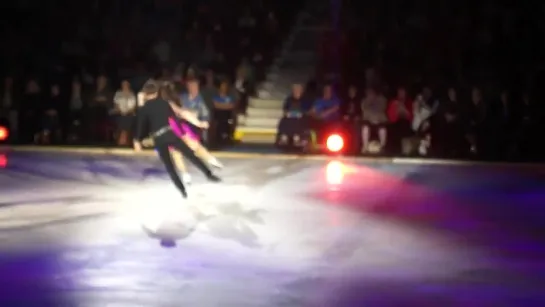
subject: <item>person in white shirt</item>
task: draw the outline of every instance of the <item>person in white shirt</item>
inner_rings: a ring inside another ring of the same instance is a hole
[[[84,100],[82,90],[82,82],[77,78],[73,78],[72,82],[69,105],[70,109],[70,121],[68,129],[67,140],[70,142],[75,142],[79,140],[82,136],[84,120],[83,113],[84,104]]]
[[[431,137],[430,124],[429,120],[433,113],[433,108],[426,104],[424,97],[420,93],[416,98],[413,105],[413,119],[411,124],[413,131],[414,131],[421,136],[420,141],[418,146],[418,150],[419,154],[423,156],[427,155],[432,141]]]
[[[387,112],[386,114],[388,103],[385,97],[372,88],[367,88],[365,97],[362,101],[361,105],[363,125],[362,126],[362,145],[361,152],[366,153],[370,151],[370,146],[372,142],[370,142],[372,130],[378,131],[379,145],[379,151],[383,149],[386,145],[387,139],[387,133],[386,124],[388,123]]]
[[[118,116],[117,121],[118,135],[117,140],[117,144],[121,146],[129,145],[129,135],[134,123],[135,109],[137,104],[137,100],[136,96],[132,90],[128,81],[124,80],[121,85],[121,89],[117,91],[114,97],[114,108],[113,113]]]

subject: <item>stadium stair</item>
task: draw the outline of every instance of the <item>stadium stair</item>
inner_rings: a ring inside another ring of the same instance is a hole
[[[282,115],[282,108],[285,97],[289,94],[292,84],[296,82],[307,83],[315,71],[315,50],[322,28],[318,26],[319,22],[313,16],[313,10],[309,8],[304,10],[298,15],[297,20],[290,34],[284,43],[282,49],[269,69],[266,75],[266,80],[258,86],[256,96],[250,98],[246,115],[239,115],[237,128],[235,132],[235,139],[244,143],[273,144],[277,133],[277,124]]]

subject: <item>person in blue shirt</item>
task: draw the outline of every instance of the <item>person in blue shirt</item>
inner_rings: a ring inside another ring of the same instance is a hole
[[[204,122],[208,122],[210,112],[203,98],[200,93],[199,85],[198,80],[188,80],[187,83],[187,92],[180,95],[181,104],[184,109],[189,111],[199,118],[198,119]]]
[[[277,145],[282,147],[292,145],[296,147],[304,146],[307,140],[306,133],[308,129],[308,125],[306,119],[306,114],[308,110],[307,104],[304,95],[304,88],[302,84],[294,84],[292,87],[292,93],[285,100],[283,108],[283,116],[278,123]]]
[[[328,122],[334,122],[340,120],[340,100],[333,95],[333,90],[331,85],[326,85],[323,89],[323,95],[319,98],[314,101],[311,112],[312,112],[313,117],[321,121]]]
[[[214,106],[214,116],[216,124],[216,134],[219,140],[223,141],[232,139],[234,132],[234,114],[236,106],[236,101],[234,97],[230,93],[230,87],[228,81],[224,80],[219,87],[218,93],[214,96],[213,100]]]
[[[310,112],[311,118],[310,125],[312,130],[316,136],[316,140],[319,144],[324,136],[323,131],[339,122],[341,118],[340,100],[334,95],[332,85],[325,85],[323,88],[322,96],[316,99],[313,104]]]

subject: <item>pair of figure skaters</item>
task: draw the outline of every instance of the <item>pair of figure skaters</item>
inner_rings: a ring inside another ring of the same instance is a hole
[[[211,166],[221,168],[221,164],[216,158],[212,156],[200,142],[200,129],[208,129],[208,123],[199,120],[195,113],[190,110],[183,108],[172,84],[167,82],[159,83],[155,81],[148,81],[141,90],[145,102],[138,112],[136,136],[134,143],[134,151],[141,151],[143,143],[154,146],[171,179],[184,198],[188,197],[184,182],[189,183],[189,179],[186,175],[183,182],[178,173],[176,167],[183,173],[187,174],[182,156],[186,157],[191,162],[212,182],[218,182],[222,180],[214,174],[204,160]],[[150,132],[150,137],[145,139],[143,134],[146,124]]]

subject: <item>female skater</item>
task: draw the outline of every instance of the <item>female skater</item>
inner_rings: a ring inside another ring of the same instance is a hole
[[[171,157],[169,148],[173,148],[180,152],[185,156],[203,172],[210,181],[218,182],[220,180],[194,153],[174,132],[168,120],[178,115],[185,118],[189,121],[192,121],[194,125],[207,128],[207,125],[194,119],[188,114],[171,103],[158,97],[159,87],[155,82],[149,82],[144,86],[143,91],[146,97],[146,101],[139,111],[138,116],[136,138],[134,142],[134,150],[139,152],[142,148],[141,141],[144,128],[146,122],[149,126],[154,145],[171,179],[185,199],[188,196],[184,185],[177,173]]]
[[[203,120],[208,121],[210,109],[209,110],[200,94],[198,80],[193,79],[187,82],[187,93],[182,95],[180,98],[174,101],[184,109],[192,114],[196,117]],[[197,127],[188,121],[185,121],[181,127],[187,132],[192,132],[185,135],[189,136],[185,140],[190,147],[194,149],[197,154],[211,165],[218,168],[222,168],[223,166],[204,146],[201,142],[201,138],[203,131],[202,127]]]

